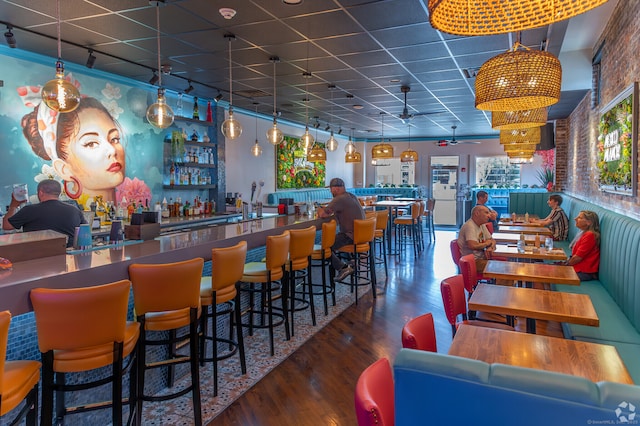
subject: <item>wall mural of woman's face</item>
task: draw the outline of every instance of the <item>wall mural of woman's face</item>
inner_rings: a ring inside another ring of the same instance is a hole
[[[89,108],[79,112],[78,117],[80,123],[76,138],[70,141],[67,148],[68,154],[66,162],[68,166],[67,172],[74,177],[81,183],[84,190],[95,191],[114,188],[123,182],[125,174],[125,158],[124,149],[120,142],[120,130],[110,115],[98,109]]]

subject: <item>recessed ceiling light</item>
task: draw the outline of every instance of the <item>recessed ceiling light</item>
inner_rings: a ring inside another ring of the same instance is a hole
[[[364,108],[363,105],[358,104],[354,104],[356,105],[353,105],[353,109],[359,110]]]
[[[221,8],[220,7],[219,12],[224,18],[225,19],[229,20],[233,18],[236,14],[236,10],[235,10],[231,8]]]
[[[398,83],[401,81],[398,79],[392,79],[391,78],[390,83]]]
[[[303,0],[282,0],[284,4],[289,5],[297,5],[302,4]]]

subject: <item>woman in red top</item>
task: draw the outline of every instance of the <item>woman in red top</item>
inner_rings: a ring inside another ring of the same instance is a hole
[[[600,233],[599,218],[595,212],[585,210],[580,212],[575,219],[576,226],[581,232],[571,245],[572,253],[566,264],[573,266],[577,274],[581,281],[585,281],[598,279],[598,273],[600,258],[600,252],[599,248],[600,242]]]

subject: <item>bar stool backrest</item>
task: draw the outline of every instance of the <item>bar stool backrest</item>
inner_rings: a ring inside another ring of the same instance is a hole
[[[8,339],[8,335],[11,319],[11,315],[9,311],[2,311],[0,314],[0,397],[2,396],[1,393],[3,388],[4,378],[4,374],[6,358]],[[1,398],[0,401],[1,404]]]
[[[266,269],[272,271],[272,274],[277,273],[282,273],[282,266],[287,262],[289,253],[290,237],[289,231],[285,231],[283,234],[272,236],[268,236],[266,242]]]
[[[244,269],[244,265],[246,261],[247,245],[246,241],[242,241],[232,247],[216,248],[212,249],[212,290],[216,292],[217,299],[230,300],[236,295],[236,283],[242,279]]]
[[[388,222],[389,210],[385,209],[383,210],[376,211],[376,230],[386,230],[388,226]]]
[[[124,342],[125,335],[128,301],[131,283],[127,279],[113,283],[82,288],[60,289],[38,288],[31,290],[30,296],[34,309],[39,349],[43,353],[53,350],[71,350],[80,348],[91,347],[117,342]]]
[[[354,220],[354,244],[362,244],[370,242],[374,239],[377,218],[375,217],[365,219],[361,220],[358,219]]]
[[[316,226],[311,226],[303,229],[293,229],[289,231],[290,235],[289,255],[289,259],[292,264],[292,268],[295,270],[304,268],[308,265],[309,256],[312,254],[316,235]]]
[[[189,260],[174,263],[156,264],[133,264],[129,266],[129,275],[133,285],[134,303],[137,316],[153,312],[159,312],[179,310],[187,308],[200,308],[200,284],[204,261],[201,257]]]
[[[337,224],[335,220],[330,220],[332,221],[322,223],[322,230],[321,245],[322,249],[328,249],[332,247],[335,242]]]

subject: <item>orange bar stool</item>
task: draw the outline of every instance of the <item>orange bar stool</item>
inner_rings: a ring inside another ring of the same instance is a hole
[[[412,243],[415,257],[421,249],[419,245],[418,235],[420,231],[418,228],[418,219],[420,212],[420,207],[419,203],[415,202],[410,205],[411,214],[398,217],[393,220],[397,230],[396,244],[400,246],[400,250],[407,244],[407,240],[410,238]]]
[[[425,225],[427,232],[429,235],[430,243],[431,241],[435,242],[434,212],[435,204],[436,200],[432,198],[428,198],[426,202],[425,208],[423,214],[425,221]]]
[[[332,305],[336,305],[334,276],[335,272],[331,264],[331,248],[335,241],[336,231],[337,225],[335,220],[322,223],[321,244],[315,244],[311,257],[311,264],[312,268],[317,267],[321,268],[321,272],[322,284],[312,284],[312,288],[317,287],[321,288],[313,294],[323,295],[324,310],[325,316],[328,315],[328,294],[332,294]],[[327,266],[329,269],[329,285],[327,285]]]
[[[36,361],[6,361],[8,335],[11,318],[10,311],[1,311],[0,316],[0,424],[16,425],[25,418],[27,426],[37,426],[38,396],[38,387],[41,363]],[[25,403],[14,419],[9,423],[5,423],[1,417],[18,407],[24,400]]]
[[[242,279],[248,246],[245,240],[234,246],[225,248],[212,248],[212,277],[202,277],[200,288],[200,299],[203,310],[200,319],[200,362],[202,367],[205,362],[212,362],[213,368],[214,396],[218,395],[218,366],[217,362],[239,353],[242,374],[246,374],[245,352],[241,322],[241,310],[239,293],[235,285]],[[229,315],[229,338],[218,337],[217,329],[219,316]],[[206,358],[206,340],[212,341],[212,358]],[[219,342],[228,344],[228,350],[222,353],[219,352],[218,347]],[[212,330],[211,334],[208,333],[209,317],[211,320]],[[234,327],[236,331],[236,340],[233,340]]]
[[[375,216],[361,220],[358,219],[354,220],[354,231],[353,244],[348,245],[338,248],[339,253],[347,254],[351,256],[355,259],[354,266],[355,271],[350,277],[349,283],[338,281],[342,283],[350,285],[352,292],[355,291],[355,303],[358,304],[358,287],[362,286],[371,285],[374,300],[376,297],[376,279],[375,266],[374,243],[375,229],[377,220]]]
[[[199,382],[198,319],[200,315],[200,283],[204,261],[201,257],[185,261],[162,264],[133,264],[129,266],[129,274],[133,288],[135,313],[141,328],[136,366],[137,378],[137,390],[136,425],[142,424],[142,401],[164,401],[177,398],[192,391],[192,399],[195,425],[202,425],[200,386]],[[173,393],[159,396],[144,394],[145,374],[147,370],[163,367],[167,367],[167,380],[169,388],[173,386],[173,371],[176,364],[190,363],[191,385]],[[147,346],[168,346],[168,360],[147,363],[146,358]],[[189,356],[176,354],[176,344],[189,341]],[[188,326],[187,335],[178,335],[177,330]],[[168,337],[163,333],[154,332],[168,332]]]
[[[30,291],[30,298],[34,309],[39,349],[42,357],[42,388],[41,425],[51,425],[54,407],[54,392],[56,405],[56,424],[64,424],[64,415],[111,407],[113,425],[122,425],[122,375],[133,362],[133,357],[129,358],[129,366],[123,369],[123,360],[134,352],[140,328],[138,323],[127,321],[127,310],[131,285],[127,279],[113,283],[83,288],[60,289],[37,288]],[[82,391],[104,385],[110,383],[112,388],[112,401],[75,407],[66,407],[64,393]],[[111,366],[111,375],[100,379],[74,384],[66,384],[65,374],[88,371]],[[130,420],[135,397],[134,376],[133,369],[130,378]]]
[[[311,257],[314,247],[316,232],[316,226],[311,226],[304,229],[293,229],[289,231],[290,235],[289,258],[285,269],[289,280],[290,300],[289,312],[291,317],[290,324],[290,332],[293,337],[295,329],[294,315],[296,311],[300,311],[309,308],[311,313],[312,325],[316,325],[315,307],[311,285]],[[299,280],[302,280],[302,291],[298,293],[297,289]]]
[[[282,235],[268,236],[266,240],[266,257],[265,262],[250,262],[244,265],[244,270],[239,289],[249,295],[249,309],[243,313],[249,316],[248,321],[240,325],[249,329],[249,335],[253,335],[253,328],[263,329],[267,327],[270,341],[270,355],[274,356],[274,327],[284,324],[286,340],[290,340],[290,332],[288,318],[288,303],[287,296],[289,291],[287,281],[283,280],[285,265],[288,259],[290,239],[289,231],[285,231]],[[274,312],[273,301],[273,294],[280,290],[281,312]],[[259,296],[259,306],[256,306],[255,295]],[[259,319],[259,323],[254,321],[256,314]]]
[[[386,276],[388,276],[388,267],[386,246],[387,246],[386,242],[387,236],[388,221],[389,213],[387,208],[383,210],[376,211],[376,226],[374,236],[374,241],[377,247],[380,247],[380,251],[381,255],[377,256],[376,260],[376,264],[383,264],[384,266]]]

